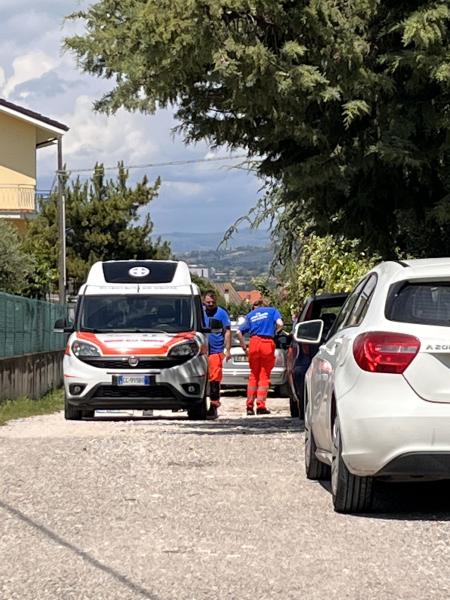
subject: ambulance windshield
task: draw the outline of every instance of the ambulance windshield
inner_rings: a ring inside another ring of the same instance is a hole
[[[159,332],[176,333],[194,330],[194,312],[192,296],[140,295],[102,295],[96,296],[87,295],[83,296],[78,317],[78,329],[83,331],[106,332]]]

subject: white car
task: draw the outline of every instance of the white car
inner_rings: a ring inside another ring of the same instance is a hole
[[[326,479],[331,471],[331,484],[334,507],[339,512],[365,511],[370,508],[375,477],[390,480],[415,480],[450,479],[450,258],[441,258],[381,263],[365,276],[348,298],[328,336],[307,371],[305,385],[305,458],[306,474],[309,479]],[[310,342],[320,340],[323,323],[318,320],[298,324],[293,335],[297,341]]]
[[[250,371],[248,358],[242,349],[236,335],[237,329],[237,325],[231,324],[232,337],[231,360],[223,362],[223,369],[222,388],[236,388],[247,387]],[[289,397],[289,388],[287,379],[286,360],[288,339],[288,335],[283,332],[277,336],[277,347],[275,351],[275,364],[272,370],[270,381],[275,393],[279,397]]]

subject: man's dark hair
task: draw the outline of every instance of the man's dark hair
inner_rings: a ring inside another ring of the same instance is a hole
[[[209,296],[217,299],[217,293],[213,290],[208,290],[204,292],[203,297]]]
[[[252,307],[252,309],[254,309],[258,307],[263,306],[264,303],[262,299],[261,300],[257,300],[253,302]]]

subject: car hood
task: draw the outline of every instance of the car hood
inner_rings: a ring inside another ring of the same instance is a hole
[[[71,341],[77,340],[89,342],[97,346],[102,354],[108,356],[131,355],[166,355],[173,346],[184,341],[192,340],[196,338],[195,332],[189,332],[172,334],[168,333],[103,333],[77,332],[74,336]]]

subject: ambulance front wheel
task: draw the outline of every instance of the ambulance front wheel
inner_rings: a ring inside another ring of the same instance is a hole
[[[206,420],[207,416],[208,405],[207,401],[207,397],[206,392],[201,401],[194,406],[188,409],[188,418],[191,420]]]
[[[69,403],[66,396],[64,402],[64,415],[66,420],[80,420],[83,416],[83,410],[82,410],[70,404]]]

